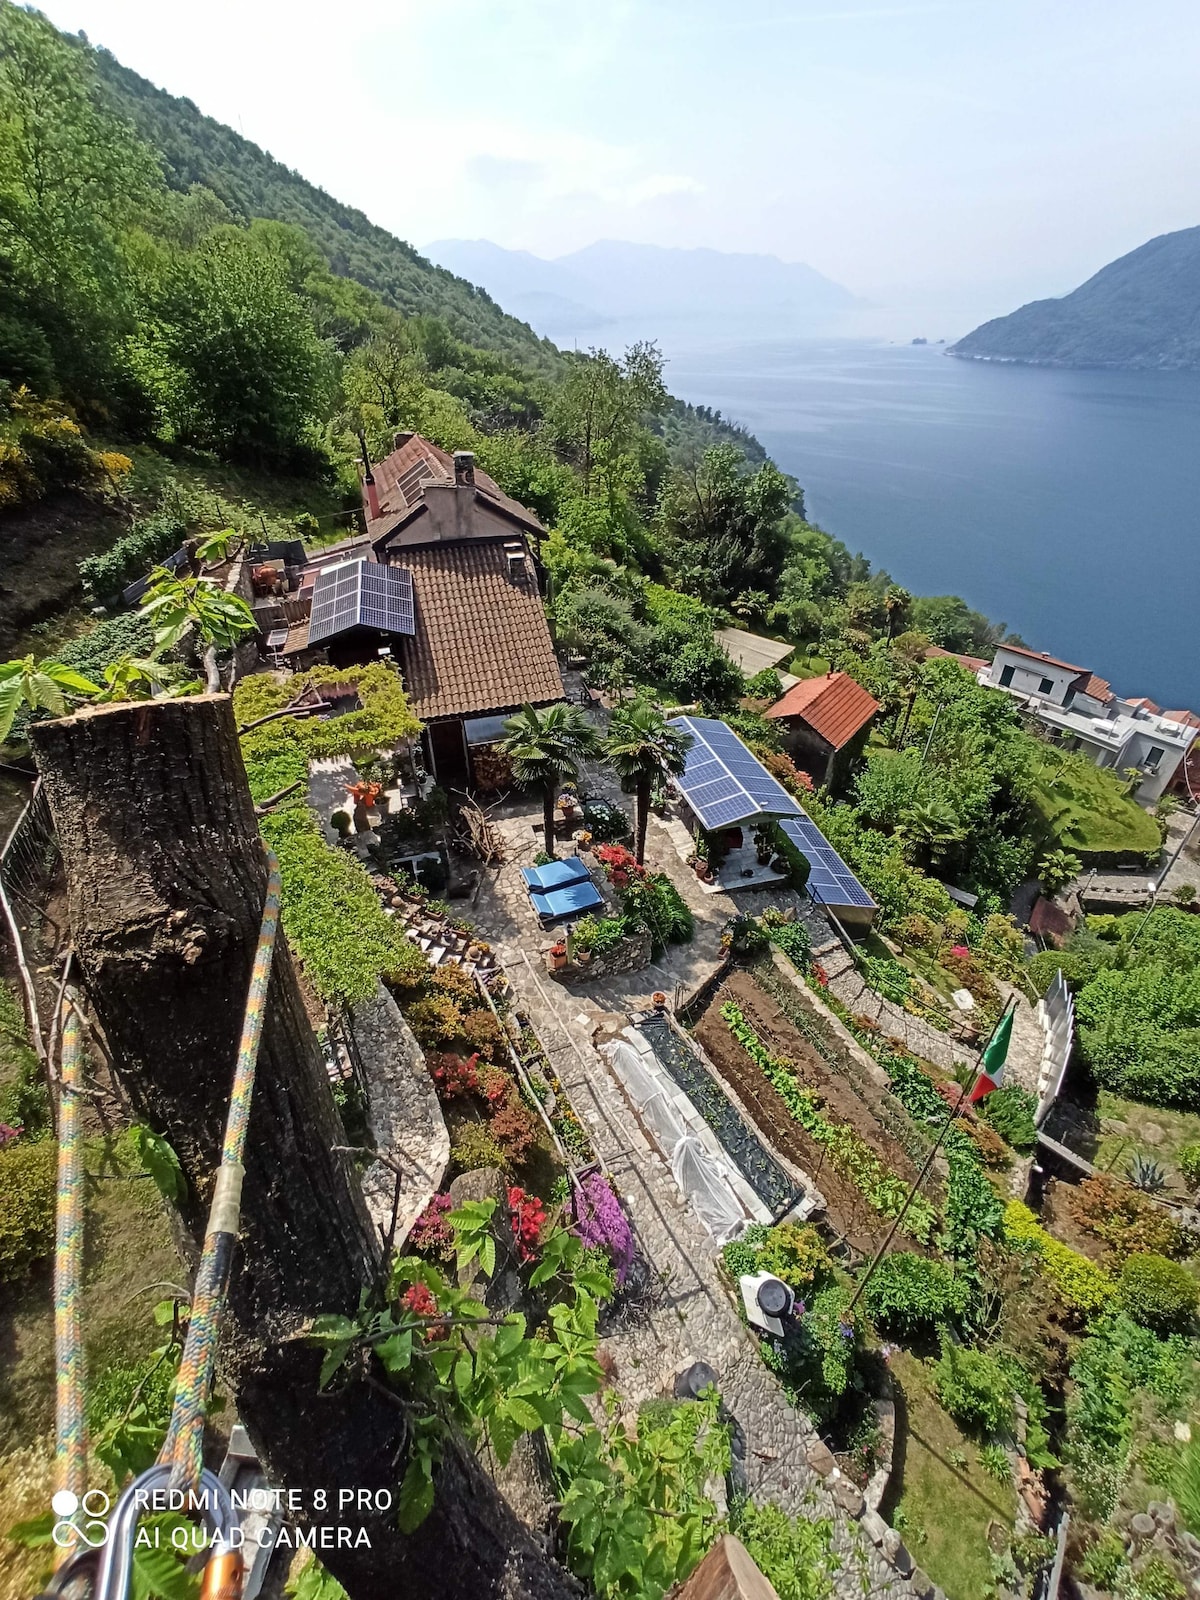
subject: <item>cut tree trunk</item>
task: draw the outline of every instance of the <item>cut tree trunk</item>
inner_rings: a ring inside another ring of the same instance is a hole
[[[325,1564],[356,1600],[464,1596],[556,1600],[579,1590],[541,1551],[466,1448],[450,1442],[439,1474],[434,1511],[415,1534],[398,1533],[394,1497],[406,1463],[405,1413],[357,1377],[323,1396],[318,1390],[319,1351],[302,1336],[312,1317],[325,1312],[352,1314],[379,1270],[379,1253],[356,1177],[339,1147],[346,1143],[282,933],[275,954],[246,1150],[241,1227],[221,1345],[221,1371],[273,1484],[302,1493],[302,1523],[366,1529],[371,1547],[318,1549]],[[85,987],[113,1051],[115,1070],[140,1116],[174,1145],[189,1186],[183,1218],[194,1237],[201,1237],[216,1169],[265,888],[266,868],[228,696],[205,696],[91,710],[34,726],[31,737],[56,825],[67,875],[71,929]],[[393,1491],[390,1512],[337,1511],[339,1490]],[[328,1498],[323,1514],[313,1499],[322,1489]]]

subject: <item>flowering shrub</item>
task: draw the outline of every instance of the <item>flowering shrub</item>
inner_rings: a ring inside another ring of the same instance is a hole
[[[462,1021],[463,1036],[471,1048],[495,1063],[504,1054],[505,1038],[503,1026],[487,1007],[478,1007],[467,1012]]]
[[[446,1219],[453,1203],[448,1192],[440,1192],[435,1194],[415,1222],[409,1236],[409,1244],[413,1249],[444,1259],[449,1259],[453,1252],[453,1231]]]
[[[634,1258],[635,1246],[630,1225],[611,1186],[600,1173],[592,1173],[585,1178],[573,1195],[574,1228],[585,1247],[605,1249],[615,1271],[618,1286],[623,1283]]]
[[[782,752],[759,752],[759,758],[770,773],[790,792],[795,795],[812,794],[814,786],[811,776],[797,767],[791,757]]]
[[[547,1215],[544,1204],[537,1196],[528,1193],[518,1186],[512,1186],[508,1191],[508,1200],[512,1230],[519,1258],[523,1263],[535,1258]]]
[[[491,1108],[499,1107],[511,1090],[513,1082],[511,1075],[490,1063],[484,1062],[478,1066],[478,1090]]]
[[[608,881],[618,888],[627,888],[632,882],[644,879],[646,875],[646,869],[638,863],[634,854],[624,846],[619,844],[600,845],[594,852],[595,857],[604,868]]]
[[[0,1124],[0,1149],[4,1148],[7,1144],[14,1142],[19,1136],[19,1130],[1,1122]]]
[[[1138,1192],[1101,1173],[1084,1180],[1079,1186],[1067,1189],[1067,1204],[1073,1219],[1108,1246],[1108,1261],[1115,1266],[1138,1252],[1149,1252],[1169,1257],[1183,1253],[1189,1240],[1169,1211]]]
[[[827,989],[829,982],[827,972],[821,963],[813,962],[811,968],[811,975],[817,985],[823,989]]]
[[[518,1166],[525,1161],[538,1138],[539,1126],[537,1118],[513,1091],[509,1093],[498,1106],[491,1119],[490,1130],[509,1162]]]
[[[464,1097],[479,1090],[478,1059],[477,1053],[465,1058],[453,1052],[440,1052],[426,1056],[427,1066],[436,1085],[441,1099],[450,1100]]]
[[[405,1016],[417,1039],[424,1046],[444,1045],[460,1035],[463,1022],[462,1012],[451,996],[444,993],[435,993],[420,999],[406,1009]]]

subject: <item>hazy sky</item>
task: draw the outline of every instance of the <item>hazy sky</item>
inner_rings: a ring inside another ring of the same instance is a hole
[[[268,0],[42,0],[52,21],[108,47],[127,65],[243,132],[304,175],[405,238],[484,237],[551,256],[604,237],[766,252],[808,262],[858,293],[891,301],[994,300],[999,311],[1033,295],[1061,293],[1110,259],[1158,233],[1200,223],[1200,4],[1195,0],[745,0],[356,0],[340,5]]]

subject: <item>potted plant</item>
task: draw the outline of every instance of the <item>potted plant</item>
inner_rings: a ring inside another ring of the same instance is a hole
[[[770,830],[768,826],[761,824],[754,829],[753,836],[756,849],[756,858],[759,866],[767,866],[771,861],[773,849],[773,842]]]
[[[549,957],[551,970],[558,971],[566,968],[568,957],[567,944],[565,939],[560,938],[549,950]]]
[[[574,842],[579,850],[585,852],[589,850],[591,846],[593,837],[592,832],[586,829],[581,829],[574,834]]]
[[[353,818],[355,830],[361,833],[370,830],[370,824],[368,814],[369,810],[376,802],[381,792],[381,785],[375,781],[361,780],[347,786],[347,796],[353,804]]]

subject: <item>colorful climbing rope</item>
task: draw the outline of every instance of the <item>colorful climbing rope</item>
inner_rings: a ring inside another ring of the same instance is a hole
[[[83,1066],[82,1038],[77,1013],[69,1000],[63,1006],[54,1287],[56,1368],[56,1488],[81,1499],[86,1489],[87,1450],[84,1355],[80,1305],[83,1263],[84,1186],[81,1090]],[[71,1553],[67,1548],[57,1552],[60,1564]]]
[[[223,1151],[211,1201],[202,1256],[196,1279],[188,1336],[178,1374],[172,1418],[159,1461],[172,1467],[171,1488],[192,1489],[201,1481],[204,1416],[211,1392],[219,1328],[239,1223],[244,1150],[279,918],[280,880],[276,856],[267,849],[268,880],[262,920],[251,977],[224,1138]]]

